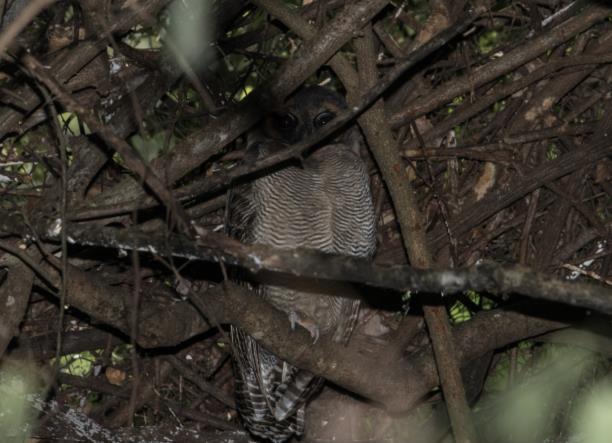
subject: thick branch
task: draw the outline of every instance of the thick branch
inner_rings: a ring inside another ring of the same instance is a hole
[[[432,268],[433,263],[423,224],[424,218],[418,206],[415,192],[402,166],[402,161],[396,141],[386,120],[384,104],[382,98],[358,119],[365,134],[390,195],[400,228],[405,248],[411,264],[420,269]],[[471,416],[452,339],[447,312],[444,305],[431,301],[423,306],[425,319],[433,346],[438,371],[455,439],[459,443],[476,443],[476,432]],[[367,89],[376,83],[378,76],[373,31],[368,27],[363,38],[355,42],[361,85]]]
[[[409,409],[439,383],[431,349],[427,345],[417,353],[400,358],[386,346],[378,347],[368,340],[352,339],[348,346],[341,349],[327,337],[322,337],[314,347],[308,333],[302,328],[292,332],[287,316],[277,311],[258,297],[250,297],[243,287],[230,286],[230,290],[225,292],[220,289],[209,291],[202,295],[203,304],[208,307],[207,313],[218,321],[237,324],[245,329],[267,348],[284,359],[301,368],[307,369],[351,391],[385,405],[390,411],[404,411]],[[528,304],[521,312],[497,310],[479,314],[472,320],[456,328],[453,335],[459,361],[463,365],[486,352],[522,339],[567,326],[565,322],[538,317],[538,313],[546,314],[546,318],[552,318],[554,309],[550,305],[537,307]],[[355,361],[359,361],[359,371],[355,367]]]
[[[127,229],[102,228],[96,231],[80,230],[69,226],[68,233],[70,242],[74,244],[129,250],[135,249],[157,255],[196,260],[221,262],[246,268],[255,273],[264,270],[317,279],[346,281],[395,290],[447,294],[469,290],[499,294],[512,293],[596,310],[612,315],[612,290],[604,286],[560,280],[519,265],[501,265],[490,262],[483,262],[467,268],[440,270],[417,269],[406,266],[380,266],[363,259],[328,254],[303,249],[281,250],[262,245],[246,245],[222,235],[210,233],[196,243],[184,237],[159,235]],[[27,236],[18,217],[0,217],[0,232]],[[44,236],[48,240],[58,241],[58,235],[48,231]]]

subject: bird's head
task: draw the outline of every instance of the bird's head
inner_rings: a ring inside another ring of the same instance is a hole
[[[281,141],[288,144],[293,144],[301,141],[332,121],[338,113],[347,108],[346,102],[342,96],[330,89],[319,86],[310,86],[301,89],[287,100],[285,104],[272,112],[266,119],[264,123],[264,131],[268,138]]]

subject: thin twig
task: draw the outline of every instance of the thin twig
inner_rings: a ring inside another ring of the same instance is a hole
[[[175,199],[172,193],[135,150],[123,140],[115,135],[110,130],[100,123],[90,110],[80,105],[70,94],[45,68],[40,62],[30,55],[26,55],[22,60],[32,75],[48,87],[63,105],[77,113],[82,120],[88,125],[91,130],[97,133],[114,149],[121,155],[127,166],[131,170],[153,190],[157,196],[173,214],[178,225],[182,232],[191,233],[191,226],[182,206]]]
[[[58,141],[58,148],[60,159],[60,225],[61,261],[61,281],[59,306],[58,327],[56,342],[56,350],[54,372],[54,379],[56,379],[61,367],[62,343],[64,328],[65,311],[67,296],[68,261],[67,260],[68,251],[67,244],[67,195],[68,189],[67,182],[68,178],[67,175],[68,161],[66,152],[68,143],[66,139],[65,135],[59,125],[59,119],[57,111],[48,92],[43,85],[40,89],[47,103],[51,117],[53,130]]]

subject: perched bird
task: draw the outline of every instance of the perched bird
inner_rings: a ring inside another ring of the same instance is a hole
[[[331,143],[321,147],[300,162],[260,177],[234,190],[228,204],[227,232],[244,242],[263,244],[283,249],[308,248],[346,256],[372,257],[375,247],[375,221],[368,174],[359,152],[363,140],[357,127],[352,127]],[[231,327],[231,340],[235,355],[235,383],[238,408],[246,427],[254,434],[278,443],[303,433],[305,402],[323,385],[324,379],[289,364],[259,345],[255,339],[239,328]],[[258,275],[252,283],[252,291],[289,316],[292,326],[299,325],[307,329],[315,340],[322,334],[331,335],[336,342],[346,342],[355,326],[359,307],[359,299],[340,285],[263,273]],[[275,110],[250,136],[244,162],[254,162],[287,145],[300,141],[331,121],[346,105],[344,99],[333,91],[320,87],[308,87],[298,91],[281,109]]]

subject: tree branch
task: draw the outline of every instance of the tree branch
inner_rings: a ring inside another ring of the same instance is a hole
[[[153,161],[151,167],[156,172],[164,171],[170,182],[174,182],[199,165],[204,163],[256,123],[262,116],[261,109],[283,100],[287,95],[297,88],[324,63],[330,58],[352,37],[354,30],[377,14],[386,5],[388,0],[361,0],[357,2],[347,3],[344,9],[327,26],[321,33],[301,46],[291,59],[284,64],[267,83],[254,92],[232,109],[213,120],[205,127],[195,132],[178,144],[169,155],[163,156]],[[97,206],[115,203],[117,193],[122,195],[124,201],[140,199],[142,192],[134,182],[121,181],[114,189],[96,198],[93,204]],[[210,186],[204,191],[212,191]],[[227,180],[224,185],[230,184]]]
[[[218,321],[236,324],[245,329],[270,351],[298,367],[309,370],[350,391],[382,404],[390,411],[406,411],[412,407],[433,388],[439,384],[435,363],[430,346],[421,347],[417,352],[398,358],[398,354],[384,345],[377,346],[370,341],[353,337],[347,346],[343,348],[328,337],[321,337],[315,347],[307,331],[300,328],[292,332],[289,319],[260,298],[251,296],[245,288],[230,285],[229,291],[216,288],[201,295],[203,305],[207,306],[207,313]],[[471,320],[454,329],[453,339],[459,362],[463,365],[486,352],[535,335],[564,327],[568,324],[559,318],[573,318],[566,313],[548,305],[525,304],[517,307],[517,311],[503,310],[498,309],[478,314]],[[355,362],[359,362],[359,370],[355,369]]]
[[[363,259],[333,255],[305,249],[285,250],[276,249],[263,245],[246,245],[220,234],[210,233],[194,242],[184,237],[175,235],[156,235],[131,229],[102,228],[95,231],[68,226],[68,239],[71,244],[102,247],[128,251],[135,249],[153,255],[224,263],[243,267],[255,273],[265,270],[296,276],[327,280],[345,281],[401,291],[449,294],[469,290],[499,294],[517,294],[532,298],[552,301],[612,314],[612,290],[604,286],[556,279],[527,267],[516,265],[502,265],[491,262],[482,262],[470,267],[444,270],[418,269],[407,266],[384,266],[373,264]],[[28,235],[20,224],[20,217],[7,215],[0,218],[0,234]],[[46,240],[59,241],[58,233],[49,232],[42,234]]]

